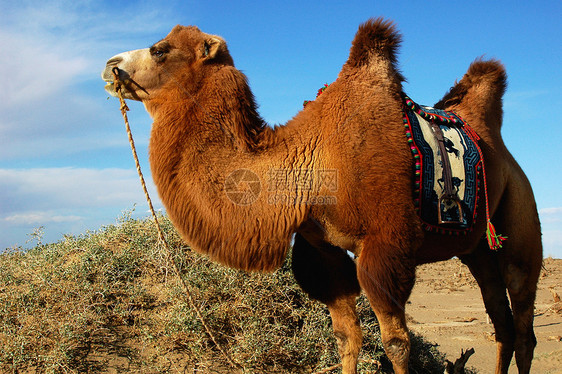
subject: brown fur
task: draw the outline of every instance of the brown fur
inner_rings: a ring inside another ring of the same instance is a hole
[[[407,372],[410,345],[404,309],[414,283],[416,264],[460,256],[470,267],[480,285],[498,337],[498,372],[505,372],[514,350],[521,372],[528,372],[533,349],[532,309],[542,254],[538,218],[530,184],[503,144],[500,132],[502,116],[501,100],[505,87],[505,72],[499,61],[477,61],[437,106],[455,110],[479,132],[486,162],[490,209],[499,232],[510,237],[502,250],[495,254],[485,247],[485,223],[480,219],[469,236],[452,238],[423,232],[410,195],[413,182],[412,161],[402,125],[401,83],[404,79],[397,68],[396,54],[401,38],[393,24],[380,18],[363,23],[355,36],[348,59],[335,83],[284,126],[272,129],[260,117],[245,76],[235,68],[224,40],[191,27],[176,26],[166,38],[147,50],[124,53],[109,60],[103,78],[110,81],[112,67],[119,67],[130,98],[142,100],[154,120],[150,142],[150,160],[153,177],[169,216],[187,242],[196,249],[229,266],[250,270],[273,270],[281,264],[287,253],[293,233],[298,233],[293,247],[293,270],[304,291],[329,305],[345,373],[355,373],[361,338],[353,301],[362,287],[379,319],[384,347],[398,374]],[[319,175],[304,180],[311,183],[306,189],[295,175],[305,176],[307,172],[336,174],[336,185],[323,185]],[[229,190],[245,190],[254,201],[238,205]],[[275,181],[276,172],[294,173],[279,186]],[[232,175],[250,176],[261,183],[259,195],[253,182]],[[355,265],[342,250],[353,251],[358,258]],[[510,295],[513,315],[507,302],[506,288]],[[278,201],[281,193],[290,199]]]

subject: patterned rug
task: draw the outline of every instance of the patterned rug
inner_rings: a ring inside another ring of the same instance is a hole
[[[453,234],[465,233],[471,229],[476,217],[482,160],[476,144],[473,139],[478,138],[461,118],[454,113],[419,105],[403,94],[404,104],[404,115],[403,119],[407,137],[415,162],[415,175],[414,200],[417,210],[426,230],[431,231]],[[451,199],[445,196],[445,182],[444,168],[450,168],[443,163],[450,163],[452,188],[455,198]],[[443,159],[436,134],[439,130],[434,130],[432,123],[437,125],[441,131],[445,151],[446,149],[448,161]]]

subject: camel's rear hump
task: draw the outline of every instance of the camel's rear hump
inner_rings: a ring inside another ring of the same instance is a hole
[[[483,120],[482,122],[487,126],[501,128],[503,112],[502,105],[502,99],[507,86],[507,77],[505,69],[501,62],[493,59],[486,61],[479,59],[471,64],[467,72],[461,80],[453,86],[450,91],[434,106],[439,109],[449,109],[470,108],[470,112]]]

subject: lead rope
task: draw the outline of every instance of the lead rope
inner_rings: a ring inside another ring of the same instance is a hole
[[[167,255],[173,265],[175,273],[181,282],[188,299],[190,306],[195,312],[198,318],[204,327],[206,332],[212,341],[222,354],[233,367],[240,369],[244,372],[244,368],[229,355],[218,342],[193,299],[190,288],[182,276],[178,266],[172,254],[160,225],[151,201],[141,169],[127,115],[128,108],[122,95],[122,83],[119,78],[119,69],[115,66],[112,70],[114,81],[114,86],[120,102],[120,109],[123,116],[129,141],[135,162],[136,167],[145,196],[157,229],[159,238],[163,244]]]

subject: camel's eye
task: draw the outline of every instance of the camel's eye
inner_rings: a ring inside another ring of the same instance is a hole
[[[166,52],[164,50],[158,49],[153,49],[155,50],[151,50],[151,52],[150,52],[153,57],[157,59],[162,59],[164,56]]]
[[[152,46],[150,49],[150,53],[152,57],[159,61],[163,61],[170,48],[168,47],[170,46],[165,43],[161,43],[163,44],[156,46]]]

